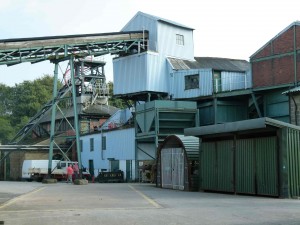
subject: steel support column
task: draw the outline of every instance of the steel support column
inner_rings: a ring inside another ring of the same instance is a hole
[[[50,179],[52,168],[52,162],[53,152],[54,140],[55,132],[56,114],[56,104],[57,92],[58,74],[58,63],[55,63],[54,76],[53,85],[53,89],[52,108],[51,118],[50,137],[50,142],[49,151],[48,170],[48,176]]]
[[[76,89],[75,83],[74,64],[74,58],[73,54],[70,58],[70,69],[71,73],[72,91],[73,108],[74,112],[74,125],[76,136],[76,143],[77,157],[79,169],[80,179],[82,176],[82,170],[81,155],[80,136],[79,128],[78,115],[77,108]]]

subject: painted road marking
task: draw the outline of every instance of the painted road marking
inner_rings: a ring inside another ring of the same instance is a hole
[[[141,192],[136,189],[131,185],[128,185],[130,188],[141,196],[152,205],[156,208],[164,208],[156,202],[152,199],[151,199],[147,196],[145,195]]]
[[[1,205],[0,204],[0,209],[4,209],[3,208],[8,206],[23,198],[38,192],[46,188],[44,187],[40,187],[42,188],[38,188],[28,193],[23,194],[10,200],[6,202]]]

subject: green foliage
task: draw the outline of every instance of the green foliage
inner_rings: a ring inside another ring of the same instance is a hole
[[[12,113],[19,121],[15,121],[20,123],[21,118],[25,116],[30,117],[34,116],[42,107],[42,106],[52,98],[53,78],[48,75],[46,75],[41,78],[34,80],[33,82],[29,81],[25,81],[20,84],[15,86],[13,94],[13,100]]]
[[[0,116],[0,142],[1,144],[5,144],[9,142],[13,137],[14,133],[14,130],[10,123],[10,121],[8,117],[4,116]]]
[[[44,75],[44,76],[33,81],[25,81],[12,87],[7,86],[3,84],[0,84],[0,143],[6,143],[13,138],[13,136],[27,124],[31,117],[33,117],[46,103],[52,99],[53,81],[53,77],[49,75]]]
[[[3,84],[0,84],[0,116],[3,116],[11,114],[12,97],[11,92],[12,94],[12,88]]]
[[[109,88],[109,97],[110,95],[109,101],[109,105],[122,109],[124,109],[128,107],[128,106],[125,101],[125,100],[118,98],[113,97],[113,84],[112,82],[108,82]],[[133,102],[131,101],[127,102],[131,105],[133,105]]]

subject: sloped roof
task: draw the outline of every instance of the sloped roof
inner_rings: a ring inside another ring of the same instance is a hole
[[[273,119],[267,117],[263,117],[261,118],[251,119],[247,120],[231,122],[220,124],[211,125],[184,129],[184,135],[189,136],[199,136],[219,134],[225,133],[229,133],[242,131],[246,131],[258,129],[264,129],[268,127],[266,126],[270,126],[280,128],[286,127],[298,130],[300,130],[300,126],[298,126],[283,122]]]
[[[117,110],[118,112],[118,108],[108,105],[91,105],[82,111],[81,107],[78,108],[78,115],[93,116],[93,115],[109,117],[115,113]],[[74,112],[73,108],[69,108],[67,109],[63,109],[64,115],[63,115],[60,113],[56,113],[56,119],[61,119],[65,117],[67,118],[74,117]],[[51,110],[49,110],[39,122],[42,123],[51,121]]]
[[[250,69],[250,64],[249,62],[245,60],[233,59],[224,58],[210,57],[195,57],[195,61],[193,61],[181,59],[176,58],[168,57],[168,60],[174,70],[178,70],[199,69],[205,69],[210,68],[216,70],[228,71],[237,72],[242,72],[246,71]]]
[[[192,28],[187,26],[170,20],[166,19],[156,16],[149,14],[139,11],[135,14],[135,16],[121,29],[123,30],[125,29],[127,25],[139,15],[140,15],[150,18],[154,20],[159,21],[173,25],[183,28],[191,30],[195,30]]]
[[[282,94],[287,95],[285,94],[300,92],[300,87],[298,86],[299,87],[295,87],[289,90],[282,92]]]

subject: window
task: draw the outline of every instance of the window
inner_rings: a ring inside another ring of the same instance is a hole
[[[196,75],[191,75],[185,76],[185,90],[194,89],[200,88],[199,87],[199,74],[194,74]]]
[[[94,151],[94,138],[90,138],[90,151]]]
[[[80,140],[80,151],[83,152],[83,140]]]
[[[176,34],[176,44],[180,45],[184,45],[184,36],[179,34]]]
[[[106,136],[103,136],[102,139],[102,150],[106,150]]]

